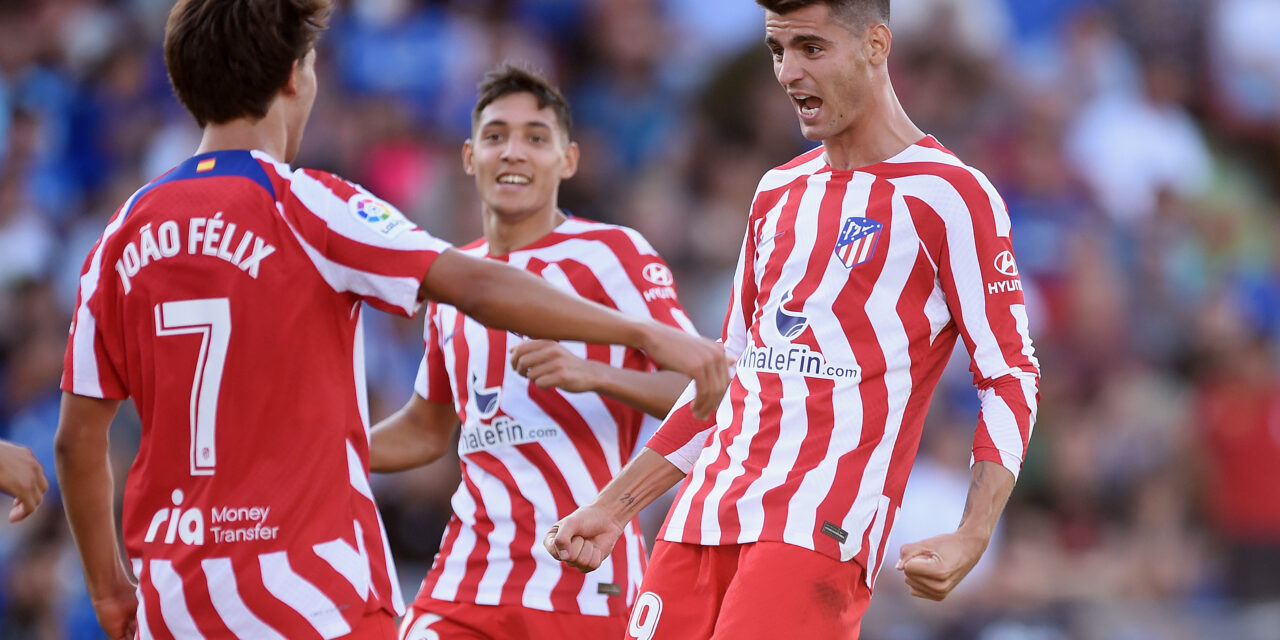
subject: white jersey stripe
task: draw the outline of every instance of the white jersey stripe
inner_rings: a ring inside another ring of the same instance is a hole
[[[875,515],[868,534],[868,546],[869,550],[867,565],[864,578],[868,587],[872,587],[877,573],[880,568],[879,559],[877,553],[885,532],[888,513],[892,508],[890,498],[886,496],[880,496],[877,502]]]
[[[138,558],[134,558],[130,561],[134,576],[138,581],[138,585],[135,589],[138,606],[135,617],[137,624],[138,640],[153,640],[153,635],[150,630],[147,618],[149,611],[146,606],[146,598],[143,592],[143,569],[144,565],[142,560]]]
[[[326,597],[324,593],[293,571],[285,551],[260,554],[259,561],[262,572],[263,583],[268,592],[302,616],[326,640],[330,640],[349,634],[352,630],[333,601]]]
[[[371,578],[367,559],[361,551],[339,538],[326,542],[317,544],[313,546],[315,553],[348,581],[362,599],[367,598],[371,587]],[[355,522],[355,528],[358,540],[362,541],[363,537],[359,523]]]
[[[98,288],[102,270],[102,256],[107,244],[107,239],[116,233],[122,225],[137,199],[148,187],[143,187],[129,198],[115,217],[106,227],[96,249],[88,270],[80,279],[80,306],[76,309],[73,337],[72,336],[74,358],[73,363],[75,394],[101,398],[103,394],[99,374],[98,359],[95,353],[96,320],[91,311],[89,305]]]
[[[883,377],[890,409],[886,419],[884,434],[874,448],[859,482],[856,503],[877,501],[876,517],[881,518],[888,505],[880,503],[886,500],[883,496],[892,456],[900,432],[907,399],[911,395],[914,383],[909,367],[889,367]],[[900,316],[895,310],[900,292],[906,287],[910,271],[903,269],[884,271],[868,299],[865,309],[874,333],[887,361],[894,362],[909,361],[909,338]],[[892,201],[892,236],[887,244],[888,260],[895,264],[913,264],[921,241],[901,193],[895,192]],[[853,531],[863,531],[868,523],[848,523]],[[857,551],[842,550],[843,560],[851,559]],[[877,539],[870,549],[870,555],[874,555],[879,546]],[[868,567],[868,576],[873,574],[873,567]]]
[[[212,604],[224,623],[236,637],[242,640],[287,640],[284,636],[268,625],[250,611],[242,599],[238,591],[234,569],[230,558],[210,558],[201,561],[201,566],[205,574]]]
[[[159,559],[152,559],[149,564],[149,572],[151,581],[159,596],[160,612],[168,631],[178,638],[194,640],[203,640],[204,636],[199,631],[189,611],[181,577],[174,570],[170,561]]]
[[[462,524],[458,535],[450,547],[442,550],[435,561],[438,566],[443,559],[443,565],[436,585],[430,595],[436,599],[450,601],[455,600],[460,583],[465,576],[467,560],[476,545],[477,539],[474,529],[477,519],[477,506],[464,482],[454,494],[451,503],[454,515]]]

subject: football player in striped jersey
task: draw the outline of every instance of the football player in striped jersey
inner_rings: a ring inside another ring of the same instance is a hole
[[[373,429],[371,451],[372,470],[389,471],[424,464],[443,455],[456,430],[463,478],[452,500],[453,513],[437,556],[400,630],[404,639],[447,638],[463,633],[493,638],[619,638],[623,633],[647,558],[637,520],[624,523],[621,541],[595,574],[585,575],[557,562],[542,550],[540,533],[606,484],[673,405],[688,381],[684,375],[663,369],[635,348],[543,341],[485,327],[453,304],[432,303],[426,315],[425,350],[413,396],[402,410]],[[526,269],[559,288],[636,317],[654,320],[692,335],[696,333],[680,305],[670,269],[639,232],[571,216],[558,208],[558,187],[577,170],[579,149],[570,139],[570,108],[560,92],[539,73],[505,64],[484,77],[473,113],[472,136],[463,146],[463,162],[480,195],[484,236],[460,250],[465,254]]]
[[[542,337],[628,344],[695,378],[706,393],[704,411],[714,407],[728,379],[722,348],[681,330],[581,300],[522,270],[465,255],[411,223],[391,205],[332,173],[291,168],[317,91],[314,44],[327,19],[328,0],[180,0],[169,15],[164,56],[176,95],[204,130],[197,154],[136,192],[116,213],[84,263],[62,380],[63,397],[55,447],[64,503],[98,620],[110,638],[383,639],[395,637],[394,616],[403,610],[395,572],[368,482],[368,442],[362,335],[363,302],[384,311],[411,316],[425,299],[444,301],[493,326]],[[141,444],[124,486],[123,555],[115,527],[113,480],[108,462],[108,429],[122,399],[132,397],[142,421]]]
[[[679,404],[638,456],[597,497],[546,533],[547,551],[573,566],[590,571],[610,552],[623,524],[655,497],[684,479],[655,549],[627,630],[632,638],[856,638],[897,515],[932,393],[958,339],[967,347],[981,408],[975,428],[971,489],[957,531],[903,546],[896,563],[915,596],[942,600],[968,572],[985,550],[1022,464],[1036,414],[1039,380],[1005,206],[988,179],[913,125],[889,82],[889,0],[757,0],[765,9],[765,37],[777,79],[791,100],[805,137],[822,145],[765,174],[754,197],[723,336],[727,352],[737,359],[733,382],[713,420],[698,420]]]

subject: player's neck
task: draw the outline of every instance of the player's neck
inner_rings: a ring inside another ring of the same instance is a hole
[[[280,162],[287,162],[288,136],[288,128],[284,125],[282,115],[273,108],[265,117],[256,121],[250,118],[241,118],[223,123],[206,125],[196,154],[227,150],[260,150]]]
[[[489,255],[501,256],[529,245],[543,238],[566,220],[567,216],[555,207],[524,216],[505,216],[485,206],[483,212],[484,235],[489,246]]]
[[[900,103],[888,80],[877,94],[866,115],[832,138],[823,140],[824,150],[828,164],[835,170],[852,170],[878,163],[893,157],[924,137],[924,133],[912,122]]]

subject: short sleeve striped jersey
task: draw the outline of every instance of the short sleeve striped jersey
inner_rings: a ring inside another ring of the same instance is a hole
[[[362,302],[403,315],[415,312],[420,279],[447,244],[419,229],[388,204],[343,179],[321,171],[293,170],[258,151],[224,151],[195,156],[135,193],[113,217],[85,263],[65,361],[62,389],[83,396],[133,399],[142,420],[142,442],[125,484],[123,527],[126,550],[138,579],[140,637],[292,639],[342,637],[371,609],[402,610],[395,572],[368,482],[367,419],[361,332]]]
[[[600,569],[585,575],[554,560],[542,547],[542,534],[554,523],[591,499],[628,461],[642,433],[652,433],[656,420],[618,401],[601,395],[539,389],[511,368],[509,350],[524,338],[511,333],[487,328],[448,305],[431,304],[426,326],[426,350],[416,385],[418,394],[434,402],[453,402],[462,425],[458,441],[463,480],[452,498],[453,513],[439,552],[418,597],[483,604],[509,604],[549,611],[595,615],[625,615],[634,598],[646,560],[638,523],[633,521]],[[632,229],[571,218],[539,241],[497,259],[539,275],[554,285],[633,316],[646,317],[696,333],[678,301],[672,272],[644,238]],[[638,371],[652,371],[656,365],[641,352],[625,347],[562,342],[576,356]],[[462,249],[474,256],[488,256],[488,243],[479,242]]]

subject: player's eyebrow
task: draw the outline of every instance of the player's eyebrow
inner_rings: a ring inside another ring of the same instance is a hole
[[[498,119],[481,122],[480,129],[491,127],[504,127],[513,126],[508,121]],[[540,120],[533,120],[519,124],[523,126],[539,128],[551,130],[552,126],[547,122]]]
[[[795,48],[808,44],[817,44],[825,46],[830,46],[833,41],[815,34],[798,34],[789,41],[788,46]],[[774,37],[770,36],[766,38],[766,44],[770,49],[782,46],[781,42]]]

